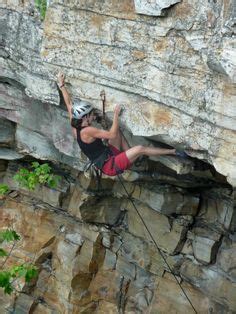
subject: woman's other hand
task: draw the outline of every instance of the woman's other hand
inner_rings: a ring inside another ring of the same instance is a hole
[[[57,75],[57,82],[60,89],[62,86],[64,86],[65,82],[65,76],[63,72],[59,72]]]
[[[120,105],[116,105],[114,111],[114,115],[115,113],[118,117],[121,111],[121,106]]]

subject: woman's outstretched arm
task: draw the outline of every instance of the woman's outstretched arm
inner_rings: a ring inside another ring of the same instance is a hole
[[[85,138],[94,138],[109,139],[113,139],[117,137],[118,136],[119,128],[119,116],[121,109],[119,105],[118,104],[115,108],[114,112],[114,116],[112,125],[109,131],[99,129],[92,127],[88,127],[83,130],[83,134]]]
[[[67,108],[69,115],[70,122],[72,118],[72,111],[71,113],[72,106],[72,102],[69,94],[65,86],[65,77],[63,73],[61,72],[59,72],[57,78],[58,82],[58,86],[61,91]],[[76,137],[77,137],[77,133],[75,128],[72,127],[73,136]]]

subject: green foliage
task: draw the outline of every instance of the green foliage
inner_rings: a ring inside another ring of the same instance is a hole
[[[0,248],[0,257],[4,257],[8,255],[6,251],[4,249]]]
[[[38,276],[38,270],[34,265],[30,264],[31,265],[27,265],[27,270],[24,277],[25,277],[25,281],[27,282],[30,282],[31,280],[37,276]]]
[[[57,185],[60,178],[60,176],[55,175],[51,174],[51,172],[52,168],[46,163],[41,165],[37,162],[32,162],[32,166],[33,170],[31,171],[25,168],[21,168],[13,178],[16,181],[20,184],[20,186],[24,187],[30,190],[34,190],[38,184],[46,184],[51,188],[56,188]]]
[[[0,231],[0,244],[4,242],[13,242],[12,247],[9,252],[0,247],[0,288],[2,288],[6,294],[11,294],[14,290],[14,282],[20,278],[24,278],[25,282],[29,282],[38,275],[38,271],[36,267],[32,264],[24,264],[12,266],[10,269],[3,269],[14,248],[15,242],[16,241],[20,240],[20,236],[15,231],[10,229],[5,229],[7,230]],[[14,177],[14,180],[18,182],[20,186],[28,188],[30,190],[34,190],[38,184],[47,184],[49,187],[54,188],[57,186],[58,182],[61,177],[55,175],[51,173],[52,168],[46,163],[41,165],[37,162],[32,162],[32,170],[21,168]],[[0,195],[5,195],[9,190],[9,186],[2,184],[0,186]]]
[[[45,0],[35,0],[35,5],[38,10],[39,10],[40,14],[42,20],[44,20],[46,14],[47,6],[47,1]]]
[[[4,195],[9,191],[9,187],[5,184],[0,184],[0,195]]]
[[[0,287],[3,288],[5,294],[10,294],[14,291],[13,282],[16,280],[23,277],[25,281],[25,282],[29,282],[38,275],[38,271],[36,267],[34,265],[30,264],[23,264],[19,265],[13,266],[8,270],[4,270],[0,271]],[[6,229],[6,230],[0,232],[0,243],[4,242],[4,241],[8,242],[17,241],[20,239],[20,236],[13,230]],[[2,269],[10,255],[10,253],[6,252],[4,249],[0,248],[0,257],[5,257],[5,259],[1,265],[0,267]]]
[[[23,277],[25,281],[25,282],[29,282],[38,275],[38,271],[36,267],[31,264],[22,264],[18,266],[13,266],[10,270],[4,271],[0,271],[0,287],[4,289],[4,293],[8,294],[12,293],[14,289],[13,285],[13,281],[15,281]]]
[[[19,234],[16,233],[15,230],[5,229],[7,230],[1,231],[0,232],[0,243],[5,242],[3,241],[9,242],[17,240],[20,240],[20,238]]]
[[[13,288],[11,282],[11,276],[9,271],[1,271],[0,274],[0,287],[4,289],[4,293],[9,294],[13,291]]]
[[[22,264],[18,266],[13,266],[10,270],[9,272],[12,278],[17,278],[24,277],[24,278],[26,282],[30,282],[31,280],[32,279],[37,276],[38,272],[36,267],[31,264],[26,264],[28,265]]]

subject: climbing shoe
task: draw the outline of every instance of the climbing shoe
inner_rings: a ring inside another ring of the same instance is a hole
[[[188,156],[186,152],[182,150],[176,150],[175,156],[176,155],[178,157],[185,158],[189,157]]]

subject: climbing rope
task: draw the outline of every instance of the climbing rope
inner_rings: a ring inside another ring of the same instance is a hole
[[[157,244],[157,243],[151,233],[142,216],[136,206],[133,199],[128,192],[124,184],[120,175],[121,172],[119,168],[115,163],[115,160],[114,162],[114,166],[117,173],[117,176],[121,184],[127,195],[128,200],[129,199],[138,215],[148,233],[159,253],[162,258],[167,266],[170,272],[174,277],[182,292],[188,301],[192,308],[195,314],[196,313],[197,314],[197,312],[191,301],[187,295],[184,289],[179,281],[177,277],[174,273],[166,259],[163,253]],[[105,92],[103,89],[100,94],[102,100],[103,110],[103,118],[105,127],[107,127],[106,123],[105,112],[105,103],[106,101]],[[122,136],[123,136],[128,145],[129,146],[130,146],[128,142],[123,133],[123,132],[120,131]]]
[[[181,290],[191,306],[195,314],[197,312],[191,301],[187,295],[184,289],[181,285],[178,279],[171,268],[165,257],[155,240],[144,220],[142,216],[138,210],[134,202],[134,201],[127,190],[121,178],[120,174],[121,172],[119,168],[115,163],[114,159],[113,164],[117,173],[117,176],[121,184],[127,195],[128,199],[129,199],[138,215],[147,231],[149,235],[156,247],[158,251],[168,268],[170,272],[174,277]],[[105,112],[106,99],[106,95],[104,90],[102,90],[100,94],[102,102],[102,106],[103,126],[104,128],[108,128],[107,127]],[[130,146],[126,138],[121,130],[120,129],[121,135],[127,143],[129,147]]]
[[[155,240],[145,222],[142,216],[138,210],[132,198],[128,192],[119,174],[117,174],[117,176],[122,186],[126,193],[128,198],[132,204],[139,217],[146,229],[149,235],[156,247],[158,251],[168,268],[170,272],[174,277],[176,281],[183,293],[186,298],[191,306],[194,312],[197,313],[197,312],[191,301],[187,295],[184,289],[180,283],[178,279],[171,268],[165,257],[163,253],[157,244]],[[116,169],[118,173],[119,169],[116,167],[118,169]]]

